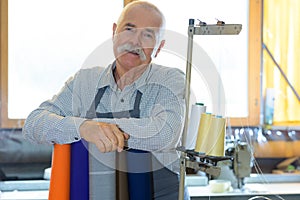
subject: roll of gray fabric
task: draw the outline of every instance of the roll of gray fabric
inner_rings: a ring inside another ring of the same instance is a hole
[[[90,143],[89,148],[89,179],[90,191],[89,189],[90,200],[109,199],[113,200],[116,199],[116,175],[114,167],[115,163],[115,154],[114,152],[108,153],[103,153],[99,152],[99,151],[95,145]]]

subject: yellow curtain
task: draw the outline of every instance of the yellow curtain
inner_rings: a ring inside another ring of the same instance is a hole
[[[264,0],[263,31],[263,40],[266,45],[276,60],[299,95],[300,95],[300,13],[300,0]],[[274,124],[287,123],[293,123],[300,124],[300,102],[286,82],[278,69],[266,51],[264,51],[263,56],[264,75],[263,78],[263,88],[273,88],[276,90],[274,111]]]

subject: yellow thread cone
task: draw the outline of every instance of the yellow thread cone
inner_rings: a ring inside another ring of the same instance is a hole
[[[225,150],[225,118],[223,118],[213,117],[212,119],[210,128],[209,133],[211,146],[209,148],[208,146],[209,150],[207,153],[207,155],[214,156],[224,156]]]
[[[199,127],[198,132],[197,139],[195,147],[195,151],[198,152],[206,152],[206,150],[207,149],[203,148],[208,136],[208,133],[211,121],[212,115],[207,113],[202,113],[201,115]]]

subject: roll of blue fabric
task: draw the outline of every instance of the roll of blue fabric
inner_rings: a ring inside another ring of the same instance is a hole
[[[146,151],[138,150],[134,149],[130,149],[126,151],[128,151],[127,157],[128,175],[127,173],[128,179],[128,184],[129,196],[130,200],[151,200],[153,195],[153,183],[152,164],[152,160],[151,153]]]
[[[89,198],[89,161],[87,147],[87,142],[82,139],[81,141],[77,142],[71,144],[71,154],[70,183],[70,200],[88,200]]]

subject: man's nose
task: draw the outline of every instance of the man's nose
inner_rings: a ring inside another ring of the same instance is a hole
[[[134,34],[131,35],[130,39],[129,39],[131,43],[135,46],[139,46],[139,48],[142,44],[142,31],[137,30]]]

